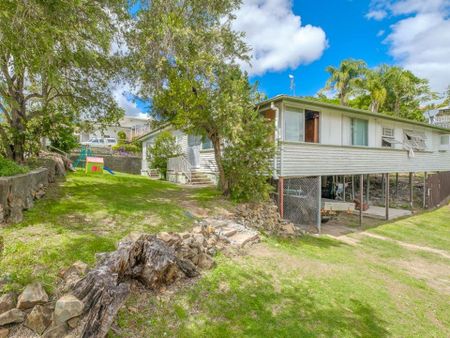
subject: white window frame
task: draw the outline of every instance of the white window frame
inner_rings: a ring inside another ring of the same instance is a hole
[[[382,133],[381,146],[387,148],[395,148],[395,144],[399,143],[395,140],[395,128],[387,127],[382,127]],[[383,142],[385,142],[390,145],[383,145]]]
[[[286,107],[283,114],[283,141],[288,142],[292,142],[303,143],[305,139],[305,110],[300,108],[290,107]],[[286,116],[288,112],[291,113],[295,113],[300,115],[301,116],[302,126],[302,135],[301,139],[297,140],[288,140],[286,137]]]
[[[369,145],[369,120],[357,117],[352,117],[350,121],[351,129],[350,127],[351,133],[351,144],[352,146],[361,147],[368,147]],[[354,144],[354,121],[356,120],[365,121],[367,125],[366,141],[367,141],[365,145]]]

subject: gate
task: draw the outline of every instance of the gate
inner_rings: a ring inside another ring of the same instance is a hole
[[[450,172],[440,172],[436,174],[432,174],[428,176],[426,181],[427,193],[427,208],[431,208],[439,206],[446,199],[450,196]]]

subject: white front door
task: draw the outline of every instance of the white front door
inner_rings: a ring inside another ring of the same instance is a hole
[[[200,156],[201,142],[201,138],[200,136],[188,135],[188,159],[193,169],[197,169],[200,168]]]

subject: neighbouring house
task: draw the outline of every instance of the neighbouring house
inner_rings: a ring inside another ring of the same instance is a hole
[[[258,103],[257,109],[270,121],[275,125],[274,141],[277,148],[276,155],[273,160],[274,175],[272,179],[277,186],[280,212],[288,219],[320,225],[322,197],[329,197],[326,187],[331,178],[344,177],[343,187],[346,187],[345,176],[358,179],[352,185],[352,189],[356,185],[364,187],[362,175],[410,173],[425,173],[450,171],[450,146],[449,141],[450,129],[428,124],[373,112],[283,95]],[[171,130],[183,150],[183,155],[169,162],[168,170],[170,174],[169,179],[179,182],[190,183],[194,174],[199,172],[211,178],[217,177],[213,150],[210,143],[206,140],[174,130],[166,125],[165,130]],[[161,129],[150,132],[142,137],[143,145],[142,173],[147,173],[148,167],[146,149]]]
[[[424,114],[430,124],[446,128],[450,128],[450,106],[446,106],[428,111]]]
[[[123,131],[127,135],[127,140],[131,141],[133,139],[143,135],[150,131],[150,123],[151,119],[146,117],[129,116],[125,116],[119,121],[117,125],[112,125],[102,129],[98,126],[94,125],[94,129],[89,132],[81,132],[76,134],[79,138],[79,142],[87,142],[92,139],[96,138],[101,139],[107,139],[109,138],[117,140],[117,136],[118,132]]]

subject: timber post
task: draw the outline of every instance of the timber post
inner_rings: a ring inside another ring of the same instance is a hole
[[[284,218],[284,179],[285,178],[281,177],[279,179],[279,210],[281,218]]]
[[[362,226],[363,218],[363,214],[364,196],[364,181],[363,174],[361,174],[360,177],[360,205],[359,220],[359,224],[360,228]]]
[[[427,177],[427,172],[424,172],[423,190],[423,208],[426,209],[427,205],[427,183],[426,185]]]
[[[413,174],[411,171],[409,174],[409,190],[410,188],[409,195],[409,200],[410,208],[413,209]]]
[[[385,215],[386,220],[389,220],[389,210],[390,194],[389,173],[386,173],[385,176]]]

